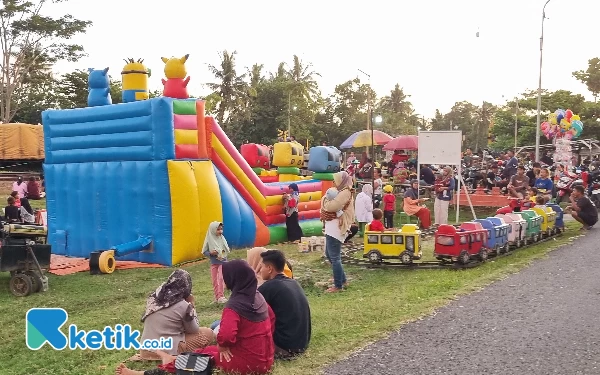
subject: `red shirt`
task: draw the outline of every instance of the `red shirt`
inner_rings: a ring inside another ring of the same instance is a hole
[[[214,358],[215,367],[219,368],[226,372],[231,372],[242,375],[253,374],[265,374],[270,371],[274,361],[274,347],[272,335],[275,327],[275,315],[269,306],[269,318],[261,322],[253,322],[240,316],[234,311],[225,307],[223,311],[217,340],[218,346],[229,347],[232,354],[231,362],[221,361],[217,346],[209,346],[196,352],[210,355]],[[160,368],[171,373],[175,373],[174,361],[165,365],[159,365]]]
[[[384,206],[384,211],[395,211],[396,198],[394,194],[392,193],[386,193],[383,198]]]
[[[369,230],[372,231],[379,231],[383,232],[385,229],[383,223],[379,220],[374,220],[370,223]]]

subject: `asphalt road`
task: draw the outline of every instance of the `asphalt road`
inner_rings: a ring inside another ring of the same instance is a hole
[[[455,374],[466,375],[497,374],[507,375],[518,374],[559,374],[563,375],[600,374],[600,229],[595,228],[584,237],[551,253],[549,258],[537,261],[531,266],[478,292],[459,298],[429,317],[406,325],[387,339],[376,342],[350,357],[327,368],[324,373],[333,375],[354,374]]]

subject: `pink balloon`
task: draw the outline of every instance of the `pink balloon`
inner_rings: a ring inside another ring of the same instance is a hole
[[[571,140],[573,137],[573,135],[571,133],[567,133],[566,135],[565,133],[565,137],[567,140]]]

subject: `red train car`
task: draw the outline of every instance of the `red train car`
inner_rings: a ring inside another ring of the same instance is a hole
[[[251,168],[257,168],[270,169],[270,155],[268,147],[264,145],[249,143],[251,144],[242,144],[240,152],[244,159],[247,161]]]
[[[458,229],[450,225],[440,225],[435,234],[435,241],[434,256],[439,260],[446,260],[457,261],[462,264],[467,264],[472,258],[476,256],[482,261],[487,259],[489,250],[485,246],[487,239],[487,230],[483,228],[480,223],[472,222],[464,222]]]

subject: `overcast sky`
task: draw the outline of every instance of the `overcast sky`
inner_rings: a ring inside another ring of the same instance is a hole
[[[483,100],[500,103],[528,89],[536,89],[538,83],[539,49],[543,0],[372,0],[363,2],[334,0],[277,1],[273,0],[246,1],[242,0],[198,1],[189,0],[148,1],[133,0],[72,0],[48,8],[48,13],[59,15],[68,12],[78,18],[93,21],[93,27],[74,41],[83,45],[89,56],[75,64],[59,63],[57,70],[62,73],[78,68],[109,68],[113,77],[119,79],[124,57],[143,58],[153,73],[150,81],[151,89],[162,88],[163,64],[160,58],[190,54],[187,64],[191,93],[203,95],[208,91],[201,84],[214,81],[206,66],[219,63],[218,50],[237,51],[238,73],[257,62],[264,63],[267,70],[274,71],[280,61],[291,62],[293,54],[298,54],[305,63],[310,63],[323,76],[317,80],[325,96],[333,93],[335,85],[358,76],[367,80],[357,69],[370,73],[373,87],[379,95],[387,94],[397,82],[410,94],[416,113],[432,118],[436,108],[447,112],[456,101],[467,100],[478,103]],[[551,90],[565,89],[591,97],[584,86],[572,77],[573,70],[586,69],[588,59],[600,56],[599,30],[600,0],[551,0],[546,9],[543,87]]]

